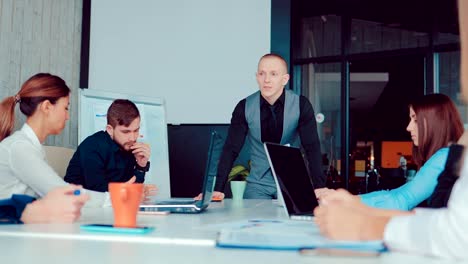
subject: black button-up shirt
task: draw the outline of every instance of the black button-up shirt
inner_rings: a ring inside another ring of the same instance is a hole
[[[114,142],[108,133],[104,131],[99,131],[85,139],[78,147],[69,164],[64,180],[70,183],[82,185],[86,189],[103,192],[108,191],[108,184],[111,182],[127,182],[134,174],[136,177],[136,182],[140,183],[144,182],[145,172],[135,169],[136,163],[135,157],[131,152],[123,150],[116,142]]]
[[[318,138],[316,122],[313,107],[307,98],[301,95],[299,103],[300,114],[297,128],[299,133],[302,147],[304,148],[308,163],[309,172],[315,188],[320,188],[325,187],[326,181],[325,177],[321,169],[321,152],[320,143]],[[233,164],[243,146],[249,128],[245,116],[245,108],[246,98],[238,103],[233,112],[228,134],[218,166],[218,173],[215,188],[216,191],[224,192],[225,185]],[[282,94],[272,106],[261,95],[260,97],[261,142],[267,142],[280,143],[283,131],[285,93],[284,90]]]

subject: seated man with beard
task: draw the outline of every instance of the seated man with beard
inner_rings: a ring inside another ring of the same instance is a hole
[[[137,184],[144,182],[145,174],[149,169],[150,147],[146,144],[136,141],[139,137],[140,121],[140,114],[138,109],[134,103],[128,100],[121,99],[117,99],[110,106],[107,113],[107,122],[106,131],[100,131],[88,137],[79,145],[70,162],[64,179],[67,182],[81,185],[86,189],[103,192],[107,192],[109,182],[127,182],[135,175]]]

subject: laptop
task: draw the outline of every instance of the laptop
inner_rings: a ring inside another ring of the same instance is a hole
[[[208,206],[211,200],[214,187],[215,183],[215,179],[217,171],[217,166],[211,166],[212,163],[217,163],[218,160],[213,153],[215,148],[215,142],[220,136],[215,130],[211,134],[204,179],[203,186],[201,192],[199,192],[203,194],[203,198],[197,201],[192,199],[188,200],[177,199],[173,199],[162,201],[158,201],[153,204],[140,205],[140,212],[145,212],[164,211],[174,213],[199,213],[204,211]]]
[[[265,142],[264,146],[269,162],[271,170],[277,186],[279,202],[283,204],[287,214],[291,219],[298,220],[312,220],[313,216],[313,211],[318,204],[317,199],[315,195],[314,188],[301,152],[299,148],[286,146],[272,143]]]

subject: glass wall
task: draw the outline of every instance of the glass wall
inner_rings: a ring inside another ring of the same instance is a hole
[[[397,28],[397,25],[386,25],[381,23],[355,19],[353,19],[351,23],[351,53],[361,53],[410,48],[425,47],[429,45],[429,35],[425,32],[420,32]]]
[[[341,51],[341,17],[333,15],[309,17],[303,19],[301,24],[300,41],[300,52],[295,53],[296,58],[308,58],[315,57],[339,55]]]
[[[339,174],[340,170],[341,140],[341,84],[341,80],[340,63],[329,63],[327,64],[307,64],[301,66],[301,74],[302,80],[301,82],[302,94],[308,98],[312,104],[314,108],[316,116],[318,133],[321,145],[322,160],[323,170],[328,178],[329,187],[343,187],[344,183]]]
[[[439,67],[438,65],[439,73],[439,77],[438,92],[442,93],[448,96],[455,102],[462,117],[464,123],[467,124],[468,122],[467,111],[467,107],[465,106],[461,96],[460,85],[460,51],[453,51],[451,52],[443,52],[438,54]]]
[[[398,159],[404,157],[411,163],[405,147],[412,145],[406,129],[408,118],[408,103],[426,93],[438,92],[446,94],[456,102],[465,124],[468,124],[467,110],[460,95],[460,54],[456,45],[459,41],[455,1],[429,3],[427,7],[436,13],[421,10],[419,5],[403,2],[401,8],[389,3],[390,11],[381,4],[374,1],[371,7],[363,4],[350,6],[343,17],[335,14],[343,14],[342,10],[324,1],[304,1],[297,12],[300,16],[295,22],[301,28],[293,36],[292,54],[294,89],[309,98],[316,111],[324,168],[333,187],[344,186],[338,173],[342,166],[349,181],[347,186],[353,193],[364,193],[380,186],[369,186],[368,178],[371,172],[378,173],[378,179],[389,180],[384,188],[391,189],[402,183],[400,175]],[[349,68],[349,109],[343,109],[342,100],[342,64]],[[344,117],[349,117],[349,127],[341,127]],[[341,134],[349,134],[345,140],[341,139]],[[347,153],[341,157],[343,147]],[[346,158],[349,162],[341,163]],[[344,35],[347,39],[341,40]]]
[[[349,140],[349,190],[353,193],[358,194],[380,189],[392,189],[406,182],[404,170],[400,166],[399,160],[403,156],[411,164],[412,144],[410,135],[406,130],[408,122],[408,104],[415,98],[422,96],[424,92],[424,55],[417,56],[398,56],[364,60],[351,61],[350,72],[350,94],[349,129],[350,133]],[[376,178],[375,172],[381,177]]]
[[[459,43],[459,37],[457,34],[449,33],[440,33],[436,39],[435,42],[435,44],[446,44]]]

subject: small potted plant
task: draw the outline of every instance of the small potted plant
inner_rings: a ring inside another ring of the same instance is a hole
[[[235,165],[231,170],[228,177],[228,181],[245,181],[250,172],[248,168],[247,168],[242,165]]]
[[[237,165],[232,168],[230,173],[228,177],[228,182],[229,180],[230,184],[233,200],[241,200],[243,199],[243,195],[246,185],[246,180],[250,172],[249,169],[242,165]],[[250,161],[249,164],[250,166]]]

